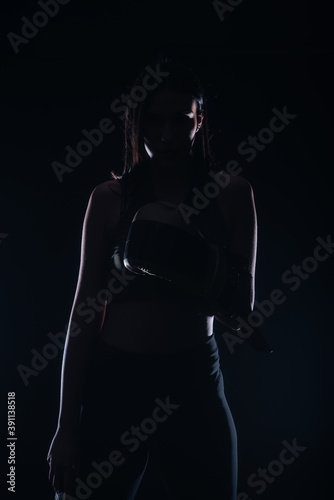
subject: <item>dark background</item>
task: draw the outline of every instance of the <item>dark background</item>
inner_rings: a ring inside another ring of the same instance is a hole
[[[239,492],[247,492],[251,499],[277,500],[320,499],[332,491],[331,475],[333,442],[332,363],[333,344],[331,314],[333,305],[332,278],[334,255],[328,258],[293,291],[282,280],[282,274],[311,255],[318,244],[315,238],[333,234],[332,174],[333,158],[333,99],[331,71],[333,63],[332,18],[324,5],[308,1],[244,1],[221,21],[211,2],[112,2],[70,0],[53,19],[15,53],[6,35],[11,31],[21,35],[22,15],[30,19],[40,8],[36,1],[11,1],[1,7],[2,60],[1,67],[1,105],[2,109],[0,211],[1,302],[2,410],[5,417],[7,392],[16,391],[17,419],[17,499],[35,498],[52,499],[46,456],[57,422],[61,360],[61,351],[25,386],[16,366],[30,366],[33,348],[40,352],[49,341],[48,333],[64,332],[73,302],[79,265],[81,228],[89,196],[96,185],[109,179],[109,169],[122,170],[122,122],[110,109],[110,103],[124,93],[137,75],[160,52],[195,68],[207,90],[212,149],[223,167],[231,159],[239,160],[243,175],[253,186],[258,218],[258,256],[256,278],[256,299],[265,300],[276,287],[284,292],[286,299],[263,324],[261,330],[274,348],[272,355],[257,354],[245,342],[230,353],[222,336],[226,329],[216,323],[214,328],[221,355],[226,391],[239,435]],[[111,117],[117,128],[71,173],[65,174],[60,184],[50,164],[54,161],[65,162],[65,145],[75,146],[83,137],[80,130],[95,128],[103,117]],[[284,109],[298,116],[249,164],[238,152],[238,144],[269,124],[273,108]],[[294,441],[307,448],[260,494],[246,484],[248,476],[279,458],[283,440]],[[166,498],[154,471],[149,469],[138,498]],[[7,431],[5,418],[0,432],[4,454]]]

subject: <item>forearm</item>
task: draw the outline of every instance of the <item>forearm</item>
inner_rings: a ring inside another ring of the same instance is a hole
[[[58,422],[58,427],[67,430],[72,431],[78,428],[81,404],[87,375],[91,360],[94,345],[97,340],[101,325],[101,315],[97,315],[95,319],[89,324],[85,323],[82,319],[72,315],[70,321],[66,339],[63,357],[61,380],[60,401],[60,406]],[[75,328],[72,327],[75,323]]]
[[[217,309],[215,316],[220,322],[235,330],[241,329],[237,318],[241,316],[242,318],[246,319],[249,313],[253,310],[254,298],[254,279],[249,269],[249,263],[247,259],[230,251],[228,254],[228,270],[225,285],[223,291],[218,299],[216,299]]]

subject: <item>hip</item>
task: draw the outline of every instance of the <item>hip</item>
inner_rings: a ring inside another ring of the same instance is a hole
[[[173,405],[171,421],[183,414],[186,422],[191,418],[196,420],[195,415],[214,408],[219,412],[226,410],[223,378],[220,368],[220,358],[215,337],[211,336],[197,346],[173,353],[141,353],[125,351],[98,340],[93,353],[84,394],[82,409],[82,424],[85,429],[104,428],[104,435],[119,436],[121,431],[150,417],[158,412],[162,413],[157,407]]]

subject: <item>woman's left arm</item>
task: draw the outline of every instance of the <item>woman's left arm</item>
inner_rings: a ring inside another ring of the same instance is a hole
[[[233,314],[234,319],[228,326],[234,325],[234,330],[236,325],[236,318],[240,316],[244,317],[250,313],[253,309],[255,297],[255,276],[257,241],[257,218],[253,190],[250,184],[244,178],[237,176],[231,176],[229,185],[224,188],[221,195],[224,196],[224,208],[228,210],[229,217],[229,242],[228,249],[229,271],[228,282],[225,294],[226,304],[228,313]],[[226,323],[221,315],[219,314],[214,317],[219,321]]]

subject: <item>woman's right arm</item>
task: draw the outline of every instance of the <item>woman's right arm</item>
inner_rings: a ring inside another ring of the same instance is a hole
[[[105,309],[105,303],[99,302],[96,298],[100,290],[107,288],[108,274],[109,247],[108,232],[117,225],[116,212],[117,195],[112,193],[106,182],[94,188],[89,200],[83,224],[81,250],[81,260],[77,286],[69,323],[64,349],[61,380],[60,407],[57,430],[50,447],[47,459],[50,467],[49,478],[55,488],[70,493],[73,468],[75,468],[76,456],[78,449],[78,429],[80,410],[85,382],[93,348],[102,327]],[[94,307],[90,306],[94,311],[88,318],[83,316],[80,308],[87,309],[84,305],[88,306],[87,299],[94,302]]]

